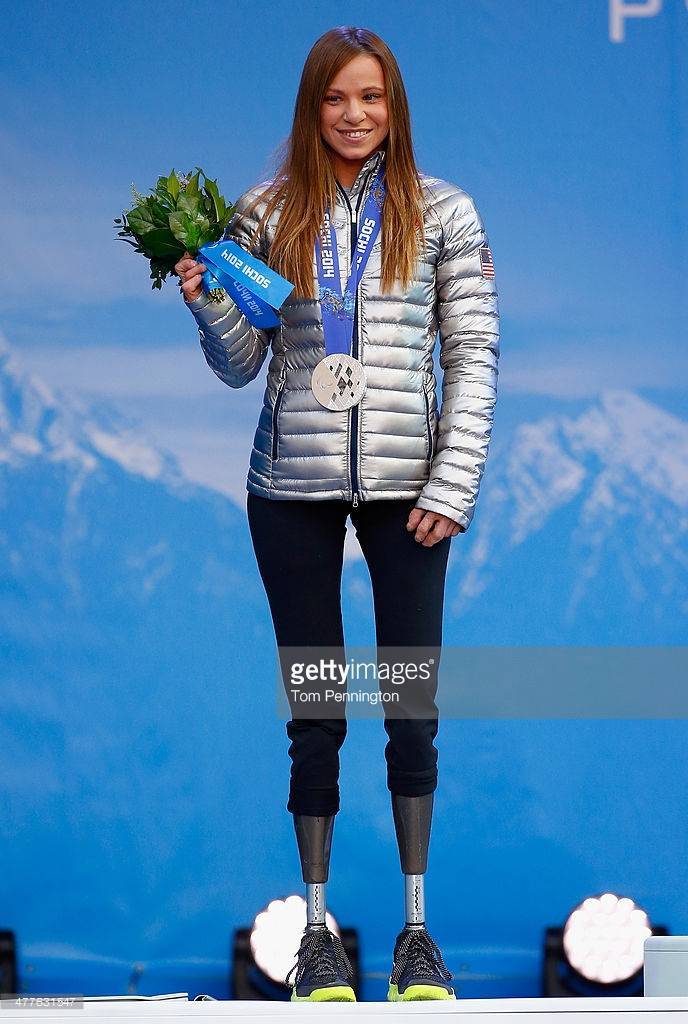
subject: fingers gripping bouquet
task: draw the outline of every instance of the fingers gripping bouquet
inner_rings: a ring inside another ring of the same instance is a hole
[[[142,196],[132,183],[132,192],[136,205],[114,220],[119,236],[150,261],[152,288],[161,289],[163,282],[186,254],[203,261],[208,268],[202,275],[203,288],[212,302],[221,302],[229,294],[253,324],[264,327],[275,326],[280,322],[276,312],[294,286],[231,240],[223,239],[236,207],[228,205],[218,189],[217,180],[209,179],[198,166],[195,173],[177,177],[174,168],[168,177],[160,176],[152,195]]]

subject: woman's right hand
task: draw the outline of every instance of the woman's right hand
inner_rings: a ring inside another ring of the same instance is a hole
[[[198,298],[202,291],[202,274],[208,268],[202,263],[196,262],[192,256],[186,250],[184,255],[175,266],[175,271],[179,277],[182,296],[186,302],[190,302]]]

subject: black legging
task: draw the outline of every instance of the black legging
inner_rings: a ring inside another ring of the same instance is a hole
[[[387,786],[391,793],[420,797],[437,788],[437,750],[433,743],[439,729],[435,700],[441,644],[444,591],[450,537],[425,548],[405,526],[415,499],[382,499],[360,502],[356,508],[341,500],[269,499],[247,493],[248,520],[255,554],[270,606],[278,647],[293,645],[344,648],[341,600],[341,581],[347,515],[351,518],[372,579],[377,647],[412,646],[436,648],[435,672],[425,687],[430,691],[433,718],[385,717]],[[288,812],[309,815],[329,815],[339,812],[339,752],[347,731],[346,717],[331,719],[293,718],[285,727],[290,741],[289,754],[292,760]]]

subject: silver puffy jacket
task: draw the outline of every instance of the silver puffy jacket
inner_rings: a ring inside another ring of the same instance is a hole
[[[263,403],[252,448],[246,490],[273,499],[341,499],[358,506],[359,501],[417,498],[416,506],[446,515],[466,529],[472,519],[490,441],[496,393],[499,334],[498,302],[489,250],[484,225],[472,197],[455,184],[421,174],[430,208],[425,216],[427,255],[422,254],[409,289],[380,294],[380,233],[377,238],[358,288],[352,352],[364,365],[368,384],[359,406],[336,412],[320,406],[310,388],[311,373],[326,353],[319,300],[286,300],[280,310],[281,324],[268,330],[254,327],[229,297],[215,305],[203,293],[188,305],[198,323],[201,347],[211,369],[225,384],[238,389],[255,378],[271,348]],[[337,239],[343,290],[348,280],[353,243],[371,179],[385,153],[381,149],[367,158],[347,196],[339,184],[332,219]],[[241,225],[234,215],[224,235],[248,250],[250,238],[265,207],[262,201]],[[251,252],[266,262],[279,208],[272,215]],[[443,371],[442,406],[438,416],[433,359],[438,328],[440,335],[439,361]],[[266,180],[245,192],[236,203],[238,214],[269,184]],[[313,274],[318,277],[314,251]]]

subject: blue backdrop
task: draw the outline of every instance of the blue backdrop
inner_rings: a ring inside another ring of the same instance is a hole
[[[491,238],[502,317],[502,358],[493,444],[472,529],[452,542],[445,617],[445,645],[679,645],[685,643],[688,506],[686,358],[688,11],[682,0],[626,5],[619,0],[504,4],[498,0],[330,5],[307,0],[263,6],[200,1],[196,4],[28,5],[6,12],[0,132],[0,216],[5,244],[0,337],[0,697],[0,926],[17,932],[21,981],[25,991],[120,992],[202,991],[226,997],[230,935],[273,897],[303,890],[286,798],[289,765],[284,724],[274,712],[274,638],[244,514],[246,465],[264,388],[264,375],[240,392],[225,388],[204,363],[195,326],[174,285],[152,293],[145,263],[116,241],[112,221],[129,205],[131,181],[144,191],[163,173],[202,166],[230,198],[269,173],[271,154],[288,132],[303,59],[317,36],[337,23],[367,26],[383,36],[397,56],[409,93],[418,163],[423,170],[462,185],[476,200]],[[609,889],[638,899],[656,923],[687,932],[685,720],[625,720],[620,720],[442,721],[438,741],[440,770],[426,888],[428,923],[465,996],[538,994],[543,928],[560,922],[583,897]],[[366,998],[384,997],[394,938],[403,921],[403,889],[384,774],[382,722],[354,720],[342,753],[342,809],[336,823],[327,900],[341,923],[359,928]],[[350,644],[374,642],[369,575],[350,533],[343,586],[345,625]]]

